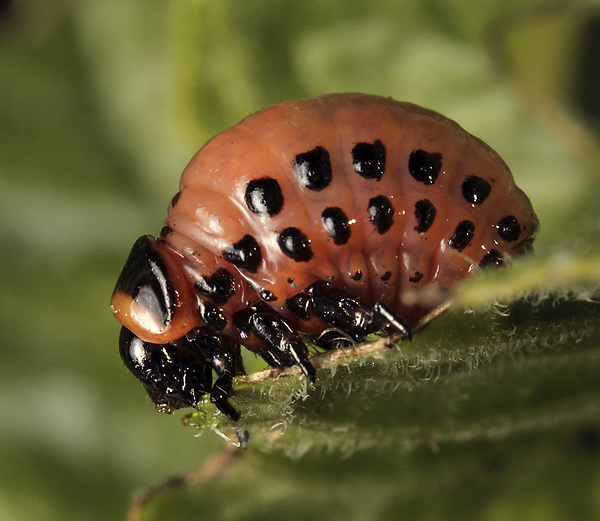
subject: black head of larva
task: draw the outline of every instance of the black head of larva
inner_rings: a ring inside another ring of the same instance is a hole
[[[245,202],[249,209],[254,213],[262,217],[272,217],[278,214],[283,209],[284,199],[281,188],[277,180],[269,177],[252,180],[246,185],[245,194]]]
[[[207,370],[208,366],[205,361],[195,354],[183,351],[169,344],[152,344],[143,341],[131,333],[127,328],[122,327],[119,341],[119,347],[121,358],[127,369],[142,382],[148,394],[159,410],[169,411],[175,408],[193,406],[198,403],[203,394],[210,391],[210,382],[207,378]]]
[[[353,169],[361,176],[366,179],[372,179],[379,181],[384,173],[386,162],[386,148],[380,140],[376,140],[374,143],[362,142],[356,144],[352,150]]]
[[[434,184],[441,170],[442,164],[442,155],[439,153],[431,153],[420,149],[412,152],[409,157],[408,168],[410,173],[415,180],[426,185],[430,185]]]
[[[319,146],[309,151],[296,156],[293,166],[293,170],[297,180],[301,186],[305,187],[313,191],[320,191],[327,187],[331,183],[332,177],[332,170],[329,152],[321,146]]]
[[[491,191],[491,185],[483,179],[475,175],[471,175],[466,178],[461,187],[463,197],[469,204],[478,205],[483,203],[489,195]]]

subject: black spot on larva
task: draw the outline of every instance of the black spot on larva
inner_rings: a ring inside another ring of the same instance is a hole
[[[454,232],[454,234],[448,241],[449,246],[457,251],[461,251],[469,245],[474,233],[475,227],[473,222],[468,220],[464,220],[459,223]]]
[[[416,271],[412,277],[409,277],[409,281],[413,283],[417,283],[423,278],[424,274],[418,271]]]
[[[416,218],[417,224],[414,229],[418,232],[422,233],[426,231],[430,228],[434,221],[436,214],[436,209],[434,205],[427,199],[416,201],[415,205],[415,209],[414,213]]]
[[[271,217],[278,214],[282,209],[284,202],[284,198],[278,181],[269,177],[252,180],[246,185],[245,196],[245,201],[249,209],[254,213],[262,217]]]
[[[389,230],[393,223],[394,208],[391,202],[387,197],[381,195],[370,199],[367,210],[368,210],[370,220],[376,228],[379,234],[383,234]]]
[[[324,189],[331,183],[332,177],[332,170],[329,153],[325,148],[318,146],[312,150],[297,155],[294,162],[293,169],[295,175],[300,185],[314,191],[319,191]]]
[[[291,277],[290,276],[287,280],[288,284],[293,285],[294,283],[294,279]]]
[[[223,330],[227,325],[228,321],[224,314],[222,309],[209,302],[201,301],[199,308],[200,315],[205,325],[216,330]]]
[[[373,143],[361,142],[356,144],[352,150],[353,169],[365,179],[374,179],[379,182],[384,172],[386,161],[386,148],[380,140],[377,140]]]
[[[502,255],[499,251],[495,249],[491,249],[482,259],[480,262],[480,267],[493,266],[500,266],[504,264],[504,259]]]
[[[261,249],[256,240],[253,236],[247,234],[236,243],[228,247],[223,251],[222,255],[224,259],[239,268],[254,273],[257,271],[261,263],[262,259]]]
[[[349,275],[349,278],[355,281],[360,281],[362,277],[363,274],[361,270],[358,270],[354,273]]]
[[[181,191],[178,191],[172,199],[170,204],[171,204],[172,207],[175,207],[177,204],[181,195]]]
[[[264,301],[269,302],[275,301],[277,300],[277,296],[272,292],[268,290],[264,290],[260,291],[260,296]]]
[[[161,229],[160,236],[161,237],[165,237],[171,233],[172,231],[172,230],[169,226],[165,226]]]
[[[386,282],[391,278],[392,274],[392,272],[391,271],[387,271],[380,277],[381,281]]]
[[[297,262],[309,262],[314,256],[310,245],[310,241],[306,235],[297,228],[293,227],[288,227],[278,234],[278,245],[283,253]]]
[[[215,273],[210,276],[201,277],[195,284],[195,288],[201,293],[209,298],[215,303],[219,305],[223,305],[226,304],[230,297],[235,294],[235,280],[229,271],[224,268],[218,268]]]
[[[442,155],[439,153],[431,153],[420,149],[412,152],[409,157],[409,161],[408,165],[409,171],[412,176],[416,181],[424,183],[426,185],[432,185],[436,181],[442,166]]]
[[[342,245],[347,243],[351,235],[351,231],[347,216],[340,207],[329,207],[322,211],[321,217],[322,223],[325,229],[330,235],[333,238],[336,245]]]
[[[482,204],[489,195],[491,190],[491,185],[483,179],[475,175],[471,175],[466,178],[461,187],[463,196],[468,203],[473,204]]]
[[[501,219],[496,226],[498,234],[501,238],[508,242],[512,242],[516,241],[519,237],[521,233],[521,228],[516,217],[510,215]]]

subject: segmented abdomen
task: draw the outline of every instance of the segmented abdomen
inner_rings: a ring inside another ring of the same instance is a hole
[[[315,333],[326,327],[319,319],[299,320],[286,308],[286,300],[317,280],[330,281],[368,306],[385,301],[413,326],[427,313],[442,303],[451,284],[484,264],[499,264],[514,251],[524,248],[538,225],[528,198],[516,187],[509,169],[494,151],[447,118],[413,105],[369,95],[333,95],[272,106],[243,120],[240,124],[210,140],[194,157],[182,175],[180,190],[171,203],[162,239],[184,258],[188,275],[206,295],[213,287],[212,301],[222,308],[231,325],[223,332],[238,337],[230,321],[234,312],[263,299],[304,332]]]

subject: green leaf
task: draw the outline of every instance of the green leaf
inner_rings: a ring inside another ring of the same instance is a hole
[[[522,282],[521,265],[515,271],[494,273],[470,284],[457,300],[476,300],[477,308],[453,308],[433,321],[411,341],[390,347],[385,339],[312,358],[319,370],[316,385],[310,385],[297,369],[267,370],[237,379],[233,401],[243,413],[240,425],[230,423],[208,403],[183,419],[185,423],[205,430],[216,429],[235,438],[234,429],[247,428],[250,434],[249,448],[219,479],[208,480],[183,491],[164,493],[162,501],[154,504],[149,519],[192,519],[199,510],[209,518],[258,519],[373,519],[573,519],[595,519],[600,513],[600,356],[600,282],[597,271],[588,279],[585,271],[572,279],[564,277],[556,291],[530,290],[527,295],[485,305],[469,295],[485,292],[490,280],[514,289]],[[526,262],[527,271],[547,271],[544,261],[535,266]]]
[[[243,413],[239,426],[227,420],[208,402],[185,419],[186,424],[223,431],[243,427],[249,430],[253,444],[277,446],[291,454],[301,454],[309,450],[327,448],[346,454],[374,446],[392,446],[398,449],[409,449],[420,443],[440,443],[514,435],[525,431],[576,426],[599,419],[600,387],[597,381],[600,332],[596,299],[600,293],[600,281],[583,293],[572,291],[566,293],[530,292],[528,296],[513,302],[468,310],[452,309],[434,320],[409,343],[392,344],[386,339],[344,350],[322,354],[312,359],[318,370],[317,382],[312,386],[296,369],[268,370],[237,379],[232,401]],[[264,430],[278,434],[265,435]]]
[[[569,432],[555,430],[548,437],[526,433],[513,437],[490,440],[472,439],[467,443],[446,442],[432,447],[424,445],[405,455],[389,447],[373,447],[350,458],[342,458],[336,453],[310,453],[299,459],[288,458],[277,453],[261,454],[254,451],[245,454],[237,463],[225,469],[225,476],[170,494],[145,512],[145,520],[161,519],[166,521],[204,518],[213,519],[251,519],[280,520],[325,519],[329,520],[410,519],[420,520],[509,519],[525,520],[596,519],[600,511],[597,500],[599,491],[597,435],[585,428]]]

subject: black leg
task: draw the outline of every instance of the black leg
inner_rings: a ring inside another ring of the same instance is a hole
[[[298,365],[310,381],[314,382],[316,377],[316,371],[308,359],[308,351],[300,336],[290,326],[283,317],[269,306],[263,303],[242,310],[234,315],[234,322],[239,329],[246,332],[252,332],[265,346],[265,352],[261,354],[269,364],[276,366],[287,366]]]
[[[391,328],[397,330],[402,336],[410,341],[412,338],[412,332],[410,327],[407,322],[394,312],[383,302],[377,302],[372,309],[373,315],[380,317],[381,320]]]
[[[358,300],[352,297],[343,291],[332,287],[327,283],[317,283],[286,301],[288,308],[302,319],[308,319],[312,314],[349,336],[353,341],[357,341],[369,334],[386,329],[394,329],[407,338],[411,339],[411,331],[408,324],[385,304],[381,302],[376,303],[372,308],[366,307]],[[316,341],[325,348],[342,347],[346,342],[343,338],[328,330]]]
[[[217,378],[210,390],[210,398],[212,403],[226,416],[232,421],[238,421],[240,417],[240,413],[230,404],[228,399],[231,391],[233,379],[236,373],[236,360],[235,351],[228,338],[218,334],[205,327],[193,330],[188,336],[189,342],[217,373]]]
[[[381,329],[382,325],[380,320],[374,315],[370,309],[364,306],[357,300],[351,297],[343,291],[332,288],[328,288],[321,293],[317,294],[312,297],[311,304],[312,310],[315,315],[322,320],[345,332],[356,341],[365,336]]]

